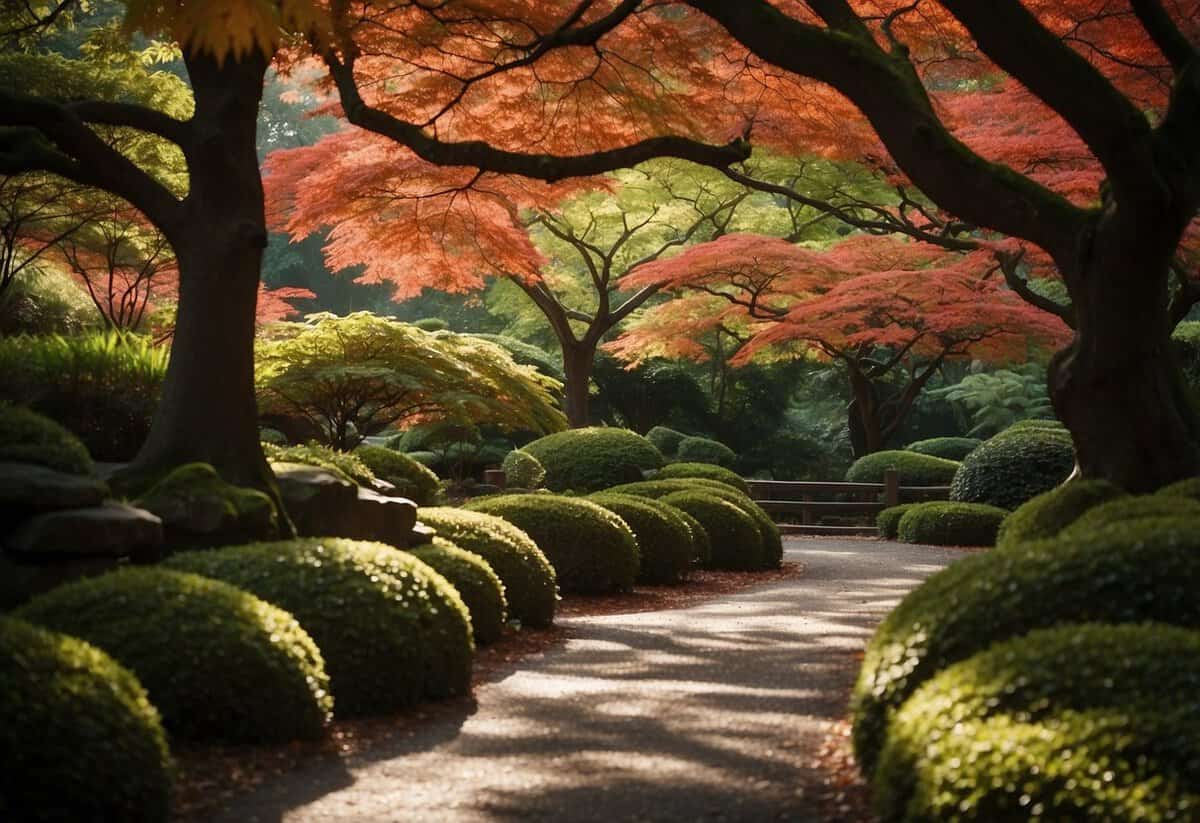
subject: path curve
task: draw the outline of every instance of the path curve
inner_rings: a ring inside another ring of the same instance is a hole
[[[573,823],[816,820],[810,798],[821,777],[811,769],[827,723],[842,718],[855,670],[853,659],[882,615],[920,580],[962,555],[950,550],[872,541],[789,538],[786,557],[805,563],[804,577],[757,588],[682,610],[570,619],[571,640],[537,659],[527,659],[508,676],[479,688],[475,706],[406,733],[348,761],[313,763],[234,800],[218,819],[237,822],[344,823],[351,821],[432,821],[454,823],[505,821],[569,821]]]

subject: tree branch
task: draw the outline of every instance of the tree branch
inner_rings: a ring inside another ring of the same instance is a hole
[[[1130,0],[1130,4],[1139,21],[1178,74],[1189,62],[1197,56],[1197,50],[1183,34],[1174,22],[1159,0]]]

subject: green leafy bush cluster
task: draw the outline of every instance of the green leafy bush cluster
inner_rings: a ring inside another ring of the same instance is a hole
[[[475,553],[487,561],[504,585],[509,614],[524,625],[536,628],[547,627],[553,623],[557,600],[556,571],[530,536],[501,517],[458,508],[436,507],[419,509],[418,516],[421,522],[435,529],[438,534],[463,549]]]
[[[475,640],[482,645],[493,643],[500,638],[507,618],[507,606],[503,584],[486,560],[474,553],[467,551],[440,537],[435,537],[432,543],[408,549],[409,553],[428,565],[448,580],[458,592],[469,613]]]
[[[370,487],[376,478],[359,454],[343,452],[315,442],[310,442],[306,444],[283,447],[263,442],[262,447],[267,460],[271,462],[303,464],[320,468],[365,487]]]
[[[679,442],[675,454],[676,459],[680,462],[689,463],[702,463],[729,467],[733,465],[737,458],[736,453],[727,446],[713,439],[692,436],[685,438]]]
[[[693,553],[693,561],[697,566],[706,567],[710,564],[712,556],[711,540],[699,520],[686,512],[668,504],[661,504],[666,506],[682,520],[688,529],[692,541]]]
[[[16,823],[51,820],[74,821],[128,821],[132,823],[159,823],[167,820],[172,772],[166,740],[158,714],[135,676],[105,653],[78,639],[42,629],[18,620],[0,618],[0,763],[0,818]]]
[[[86,447],[72,434],[53,420],[23,407],[0,403],[0,461],[33,463],[72,474],[90,474],[93,470],[93,465]]]
[[[1086,539],[1111,527],[1124,528],[1137,522],[1176,519],[1190,520],[1200,528],[1200,503],[1189,498],[1165,495],[1124,496],[1102,503],[1089,509],[1073,522],[1062,530],[1061,536],[1065,538]]]
[[[637,578],[639,582],[654,584],[668,584],[680,582],[689,570],[696,556],[696,551],[689,526],[681,517],[678,509],[660,501],[608,492],[591,494],[588,499],[619,516],[631,529],[637,541],[640,561]]]
[[[996,643],[1063,622],[1131,623],[1153,621],[1192,627],[1200,626],[1200,600],[1194,596],[1200,583],[1200,530],[1194,520],[1173,519],[1114,526],[1077,539],[1059,538],[1025,543],[965,557],[931,577],[911,593],[884,620],[868,645],[852,698],[855,750],[866,772],[872,772],[887,734],[888,718],[921,685],[938,672]]]
[[[544,486],[553,491],[594,492],[617,484],[641,480],[645,472],[662,467],[662,456],[644,437],[625,429],[602,427],[591,427],[560,432],[535,440],[522,449],[539,461],[546,470]]]
[[[353,456],[358,458],[375,477],[396,486],[396,492],[410,499],[419,506],[426,506],[435,504],[441,492],[440,482],[436,474],[430,469],[407,455],[385,447],[370,445],[361,445],[354,451]]]
[[[960,464],[954,461],[920,453],[900,450],[879,451],[863,456],[854,462],[846,473],[845,481],[861,483],[883,483],[887,469],[894,469],[898,472],[900,484],[911,486],[944,486],[951,482]]]
[[[895,540],[898,536],[900,522],[903,517],[910,509],[919,504],[915,503],[906,503],[884,509],[877,515],[876,522],[880,537],[889,540]]]
[[[894,717],[873,783],[877,809],[884,821],[975,821],[1190,820],[1200,804],[1200,632],[1149,623],[1137,625],[1065,624],[1004,642],[943,670],[917,690]]]
[[[525,451],[518,449],[508,452],[500,466],[504,472],[507,486],[512,488],[535,489],[540,488],[546,477],[546,471],[538,459]]]
[[[67,584],[37,597],[13,614],[23,620],[80,638],[99,647],[137,675],[172,735],[187,739],[238,742],[273,742],[320,738],[333,706],[321,651],[291,613],[222,581],[160,568],[137,567]]]
[[[1012,510],[1029,500],[1060,485],[1071,475],[1075,461],[1073,446],[1068,432],[1061,425],[1051,421],[1022,421],[987,441],[965,458],[951,484],[951,499],[958,502],[984,503]]]
[[[905,450],[950,460],[961,461],[984,441],[977,438],[969,437],[938,437],[914,442],[905,447]]]
[[[406,708],[425,698],[438,699],[467,693],[474,649],[469,614],[457,591],[444,578],[414,556],[379,543],[331,538],[311,538],[244,545],[218,550],[175,555],[167,563],[170,567],[225,581],[290,611],[321,648],[340,716],[379,714]],[[272,697],[260,684],[250,690]]]
[[[665,479],[700,478],[718,481],[748,496],[750,492],[749,486],[744,479],[733,471],[724,467],[707,463],[679,463],[667,464],[655,477]]]
[[[1184,497],[1200,501],[1200,477],[1192,477],[1177,482],[1161,488],[1155,493],[1159,495],[1175,497]],[[1196,326],[1200,326],[1199,322]]]
[[[473,501],[466,508],[506,519],[531,537],[554,568],[558,585],[563,592],[591,594],[631,590],[640,567],[638,548],[634,534],[622,519],[608,510],[587,500],[543,494],[496,496]]]
[[[662,497],[662,501],[683,511],[695,518],[702,526],[710,541],[710,557],[707,565],[711,568],[733,570],[760,570],[770,566],[762,535],[753,518],[743,509],[734,503],[702,490],[673,492]]]
[[[937,501],[917,504],[908,509],[902,516],[897,527],[897,538],[903,542],[933,545],[968,546],[991,546],[995,544],[998,529],[1008,514],[1006,510],[984,504],[961,503]]]
[[[665,457],[675,457],[678,451],[680,443],[689,435],[664,426],[654,426],[645,435],[647,440]]]
[[[1077,479],[1030,499],[1015,510],[1002,524],[997,539],[997,546],[1003,547],[1029,541],[1054,537],[1092,508],[1124,496],[1124,491],[1107,481]]]

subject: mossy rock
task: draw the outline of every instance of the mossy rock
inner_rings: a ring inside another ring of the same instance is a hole
[[[896,469],[901,485],[914,486],[944,486],[949,484],[959,469],[959,462],[916,452],[900,450],[877,451],[864,456],[855,461],[847,471],[845,478],[846,482],[867,483],[883,483],[887,469]]]
[[[945,669],[914,693],[896,715],[873,782],[876,809],[882,819],[907,823],[1112,820],[1192,820],[1200,803],[1200,632],[1152,623],[1136,625],[1066,624],[1011,639]]]
[[[737,458],[736,453],[723,443],[712,439],[692,436],[686,437],[678,443],[675,456],[680,463],[695,463],[716,465],[729,467],[733,465]]]
[[[358,447],[353,454],[372,472],[374,476],[395,486],[396,493],[410,499],[419,506],[435,505],[441,492],[441,485],[438,476],[427,466],[415,460],[410,456],[382,446],[364,445]]]
[[[598,491],[617,484],[640,480],[645,472],[662,467],[662,455],[644,437],[623,428],[590,427],[570,430],[549,435],[525,445],[522,450],[537,459],[545,469],[544,487],[555,492],[570,491],[581,493]]]
[[[358,454],[339,451],[330,447],[313,442],[301,445],[283,447],[263,442],[262,447],[267,460],[272,463],[286,463],[306,465],[320,468],[363,487],[370,488],[376,479],[375,475]]]
[[[689,435],[664,426],[654,426],[645,435],[647,440],[663,455],[667,457],[673,457],[677,454],[680,443]]]
[[[534,490],[540,488],[545,480],[546,471],[538,459],[523,450],[516,449],[506,455],[501,465],[508,487]]]
[[[950,460],[961,461],[984,441],[970,437],[939,437],[914,442],[905,447],[905,450]]]
[[[449,581],[459,593],[469,613],[476,642],[482,645],[491,644],[501,637],[507,617],[507,606],[503,584],[490,565],[479,555],[461,548],[441,537],[435,537],[431,543],[406,550],[431,567]]]
[[[662,497],[662,502],[680,509],[700,522],[710,539],[711,556],[708,564],[709,568],[740,571],[762,570],[771,566],[767,551],[757,525],[751,517],[734,503],[703,491],[679,491]]]
[[[622,519],[605,508],[586,500],[546,494],[504,495],[477,500],[467,505],[468,509],[502,517],[529,535],[554,567],[558,585],[563,592],[588,594],[631,591],[639,569],[639,554],[634,534]]]
[[[530,536],[501,517],[458,508],[437,507],[420,509],[418,513],[421,522],[435,529],[437,534],[463,549],[475,553],[487,561],[504,585],[509,615],[525,626],[544,629],[553,623],[558,598],[554,568]]]
[[[916,504],[904,512],[897,527],[897,537],[901,542],[931,545],[966,546],[994,546],[1000,525],[1009,514],[1006,510],[990,505],[937,501]]]
[[[1061,427],[1040,421],[1036,424],[1015,425],[987,441],[965,458],[951,484],[950,497],[952,501],[982,503],[1012,510],[1035,497],[1059,486],[1072,474],[1076,462],[1070,434]]]
[[[884,619],[868,645],[851,700],[856,754],[865,771],[871,774],[886,738],[890,714],[937,672],[998,642],[1065,621],[1134,623],[1148,620],[1200,628],[1200,536],[1192,521],[1160,520],[1110,528],[1081,539],[1058,538],[1015,545],[965,557],[934,575],[913,591]]]
[[[423,701],[462,695],[469,691],[474,647],[469,613],[457,591],[443,576],[415,557],[384,544],[333,538],[309,538],[232,547],[215,551],[183,553],[170,559],[167,565],[231,583],[291,611],[322,649],[340,717],[395,712]]]
[[[194,463],[176,467],[134,503],[162,519],[169,545],[209,546],[268,539],[278,536],[278,516],[275,505],[266,494],[255,489],[238,487],[224,481],[210,464]]]
[[[31,463],[71,474],[93,474],[94,467],[87,449],[77,437],[61,425],[49,418],[22,407],[0,402],[0,461]]]
[[[158,714],[137,678],[102,651],[78,639],[52,632],[15,619],[0,618],[0,763],[0,818],[11,823],[32,823],[36,821],[127,821],[131,823],[159,823],[168,819],[172,769],[165,736]]]
[[[706,463],[680,463],[668,464],[655,476],[659,479],[701,478],[716,481],[729,486],[742,494],[749,496],[750,492],[749,486],[743,478],[731,470],[718,465]]]
[[[1156,495],[1124,496],[1101,503],[1091,508],[1062,530],[1061,534],[1064,538],[1085,539],[1112,527],[1124,528],[1137,522],[1170,519],[1191,520],[1200,531],[1200,503],[1185,496]]]
[[[317,645],[290,613],[228,583],[158,567],[131,568],[62,586],[35,598],[13,614],[20,619],[81,638],[107,652],[137,676],[162,716],[163,724],[172,735],[193,740],[253,743],[319,739],[333,707],[324,662]]]
[[[897,540],[900,521],[905,514],[919,503],[906,503],[886,508],[877,515],[876,524],[881,538],[889,540]]]
[[[588,496],[589,500],[607,509],[620,517],[634,533],[638,545],[640,562],[637,581],[650,584],[672,584],[681,582],[692,565],[696,552],[689,525],[683,520],[678,509],[659,501],[627,495],[602,492]]]
[[[1090,510],[1109,501],[1125,496],[1122,490],[1108,481],[1077,479],[1035,497],[1018,507],[1002,524],[997,539],[997,546],[1002,547],[1035,540],[1055,537],[1064,529]]]

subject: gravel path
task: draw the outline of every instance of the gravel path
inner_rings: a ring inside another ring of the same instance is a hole
[[[478,689],[476,704],[404,733],[397,739],[347,761],[315,763],[237,799],[221,821],[331,821],[568,821],[572,823],[816,820],[811,798],[820,778],[811,765],[828,723],[842,717],[855,670],[854,658],[882,614],[921,579],[961,555],[942,549],[870,541],[789,538],[786,556],[806,564],[804,577],[755,589],[683,610],[571,619],[572,637],[564,646],[520,664],[510,675]]]

